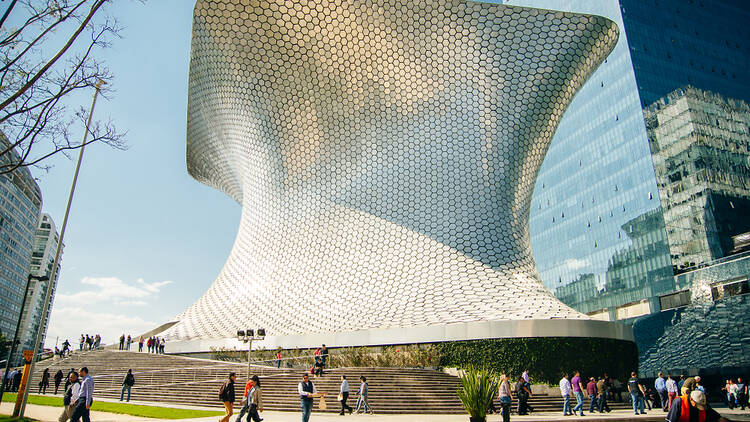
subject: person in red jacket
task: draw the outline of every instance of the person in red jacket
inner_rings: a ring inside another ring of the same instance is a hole
[[[698,390],[693,390],[681,396],[676,397],[673,401],[666,419],[669,422],[729,422],[724,418],[707,404],[706,397],[702,391]]]

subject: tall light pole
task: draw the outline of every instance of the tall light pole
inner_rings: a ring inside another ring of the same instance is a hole
[[[251,375],[251,362],[252,340],[263,340],[266,334],[265,329],[261,328],[256,330],[252,329],[242,330],[237,330],[237,336],[238,340],[248,343],[248,360],[247,379],[249,379]]]
[[[53,283],[57,274],[63,241],[78,178],[90,125],[92,120],[94,110],[97,98],[102,85],[107,82],[99,79],[96,85],[91,108],[86,124],[85,131],[82,143],[79,149],[79,155],[70,191],[55,255],[50,276],[51,283]],[[38,358],[39,344],[41,338],[46,324],[47,314],[49,307],[52,289],[48,288],[46,294],[40,323],[35,338],[33,355],[30,368],[29,380],[33,374],[35,362]],[[20,410],[18,417],[23,419],[29,389],[27,388],[25,392],[21,403]]]

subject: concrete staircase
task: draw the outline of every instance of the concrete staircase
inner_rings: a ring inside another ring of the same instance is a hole
[[[101,351],[77,352],[65,359],[44,361],[38,364],[35,376],[31,383],[32,393],[36,392],[39,377],[44,368],[50,368],[51,377],[61,368],[65,374],[72,368],[87,366],[95,380],[96,397],[119,398],[123,378],[128,369],[132,369],[137,383],[132,389],[131,400],[137,400],[222,408],[217,392],[230,371],[238,374],[235,387],[238,403],[243,393],[248,365],[174,356],[120,351],[99,350]],[[381,414],[419,413],[428,414],[465,414],[456,394],[460,382],[457,377],[433,370],[405,368],[337,368],[329,370],[321,378],[311,378],[319,391],[329,393],[325,399],[329,412],[338,412],[341,406],[337,400],[341,375],[346,375],[352,388],[349,405],[354,406],[360,375],[367,377],[369,388],[369,401],[375,412]],[[278,369],[264,366],[253,366],[252,373],[261,377],[264,408],[268,410],[299,411],[299,402],[297,389],[303,370]],[[536,395],[529,401],[535,412],[562,411],[562,398],[545,395]],[[628,405],[615,403],[613,408],[622,408]],[[584,411],[589,410],[587,401]]]

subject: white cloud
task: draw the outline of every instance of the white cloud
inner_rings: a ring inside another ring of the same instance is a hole
[[[146,306],[149,304],[145,301],[139,300],[135,300],[133,301],[124,301],[119,303],[120,305],[129,306]]]
[[[98,312],[89,310],[84,306],[79,307],[54,307],[50,317],[50,323],[46,340],[46,346],[54,348],[56,338],[59,338],[58,347],[67,339],[72,343],[74,347],[78,347],[78,340],[81,334],[101,334],[104,343],[110,344],[117,342],[122,333],[135,337],[157,327],[159,323],[144,319],[138,315],[128,314],[119,314],[107,312]]]
[[[570,259],[565,260],[565,264],[569,269],[576,270],[586,267],[590,265],[588,260]]]
[[[170,280],[148,283],[141,279],[136,280],[134,284],[127,283],[116,277],[85,277],[79,282],[88,289],[71,294],[59,293],[55,294],[55,302],[61,305],[74,305],[88,303],[110,303],[115,305],[128,304],[133,304],[140,306],[145,303],[144,299],[159,293],[162,287],[166,286],[172,283]]]

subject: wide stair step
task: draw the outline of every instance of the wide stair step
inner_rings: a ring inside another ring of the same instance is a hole
[[[218,391],[230,371],[237,373],[235,392],[238,403],[243,394],[247,370],[246,364],[126,351],[100,350],[77,352],[63,359],[50,359],[39,363],[30,384],[34,393],[43,370],[49,367],[51,376],[49,391],[54,391],[54,374],[61,369],[65,375],[72,368],[87,366],[95,380],[95,396],[119,399],[122,381],[128,369],[132,369],[137,383],[131,391],[131,400],[223,408],[218,399]],[[424,414],[461,414],[465,412],[456,394],[460,384],[459,378],[435,370],[412,368],[336,368],[327,370],[323,377],[311,378],[319,391],[328,393],[325,399],[329,412],[339,412],[340,404],[337,400],[341,375],[346,375],[352,389],[348,404],[355,406],[359,375],[367,377],[369,386],[369,403],[377,414],[413,413],[415,409]],[[261,378],[264,408],[270,410],[299,411],[297,388],[303,370],[255,366],[252,372]],[[562,410],[562,398],[554,396],[536,395],[528,402],[536,412]],[[625,403],[609,403],[612,408],[628,408]],[[316,410],[320,399],[316,399]],[[501,408],[498,401],[495,408]],[[589,403],[587,399],[585,411]]]

